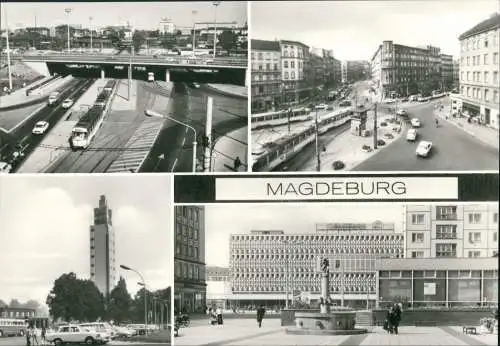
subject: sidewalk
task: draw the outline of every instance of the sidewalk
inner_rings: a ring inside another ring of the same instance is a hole
[[[488,333],[486,334],[469,335],[469,337],[473,338],[487,345],[498,345],[498,335],[496,334],[492,334]],[[453,326],[448,328],[452,329],[454,331],[459,334],[463,334],[463,331],[462,326]],[[479,331],[479,326],[477,326],[477,330]]]
[[[443,110],[434,110],[435,115],[440,117],[444,120],[452,124],[458,128],[464,131],[470,135],[477,138],[480,141],[498,150],[499,150],[499,130],[487,127],[483,125],[468,123],[467,119],[458,117],[455,118],[451,116],[451,112],[450,104],[444,105]]]
[[[395,116],[379,112],[377,116],[378,132],[378,139],[384,140],[386,144],[382,146],[378,146],[378,149],[373,150],[373,134],[368,137],[357,136],[351,133],[350,128],[346,131],[336,136],[326,147],[326,152],[321,154],[321,171],[333,171],[333,162],[338,161],[342,161],[345,166],[342,170],[347,171],[353,170],[355,167],[387,147],[405,133],[406,125],[403,121],[401,125],[393,124],[388,121]],[[302,170],[305,171],[316,171],[316,158],[312,157],[306,164]],[[373,122],[374,112],[368,111],[367,128],[372,134],[373,131]],[[371,146],[372,150],[367,152],[362,150],[363,145]],[[394,138],[387,138],[385,134],[391,134]],[[388,126],[380,126],[385,122]],[[392,129],[400,129],[399,133]]]
[[[229,96],[243,98],[248,98],[248,91],[247,87],[243,86],[226,84],[220,84],[210,83],[205,85],[208,87],[208,88],[220,93],[225,94]]]
[[[242,164],[238,171],[243,172],[247,171],[248,134],[248,127],[244,127],[228,133],[218,139],[215,143],[213,153],[214,158],[213,171],[220,172],[234,171],[234,160],[238,156]],[[242,143],[247,143],[246,145]]]
[[[48,79],[53,78],[49,76],[49,77],[44,78],[28,85],[13,92],[9,95],[0,96],[0,108],[4,108],[11,107],[17,105],[21,106],[23,103],[27,103],[32,102],[35,100],[43,101],[46,95],[42,95],[34,94],[26,96],[26,90],[31,87],[38,85],[44,82]]]
[[[126,339],[126,341],[132,342],[157,343],[170,343],[171,341],[171,331],[167,329],[168,330],[162,330],[158,331],[150,332],[146,335],[136,336]]]

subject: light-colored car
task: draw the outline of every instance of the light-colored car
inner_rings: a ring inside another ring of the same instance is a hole
[[[74,103],[73,100],[68,98],[69,99],[65,99],[62,103],[62,105],[61,103],[62,108],[66,109],[70,108],[73,104]]]
[[[32,131],[32,134],[39,135],[44,134],[47,130],[49,127],[49,123],[45,121],[40,121],[36,123]]]
[[[402,116],[407,116],[407,111],[403,109],[398,109],[396,113],[397,115]]]
[[[416,155],[422,157],[427,157],[432,148],[432,142],[428,141],[421,141],[418,145],[416,151]]]
[[[326,110],[328,109],[328,105],[323,103],[321,104],[316,105],[316,107],[314,108],[319,109]]]
[[[11,169],[12,171],[12,167],[9,163],[5,162],[0,162],[0,174],[3,173],[10,173]]]
[[[411,121],[412,128],[413,127],[417,128],[421,126],[421,123],[419,119],[418,118],[414,118]]]
[[[417,137],[417,130],[415,129],[409,129],[406,136],[407,141],[415,141]]]
[[[83,323],[78,325],[81,327],[86,328],[94,330],[99,333],[104,337],[106,337],[112,340],[116,337],[116,334],[113,327],[108,323],[106,322],[92,322],[90,323]]]
[[[200,84],[195,82],[193,84],[194,89],[195,88],[200,88]]]
[[[116,336],[119,337],[131,337],[138,334],[137,333],[134,329],[128,328],[124,326],[114,326],[113,328]]]
[[[79,344],[84,343],[90,345],[100,344],[100,345],[108,343],[109,339],[103,337],[100,333],[90,329],[75,325],[66,325],[58,328],[57,332],[51,333],[46,334],[46,340],[55,345],[71,344],[69,343]]]

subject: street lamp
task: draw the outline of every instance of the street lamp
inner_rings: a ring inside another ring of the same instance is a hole
[[[197,13],[197,11],[195,10],[192,11],[193,18],[193,22],[192,43],[193,57],[195,57],[195,27],[196,23],[195,22],[195,17]]]
[[[91,16],[89,17],[90,25],[90,45],[91,53],[93,48],[92,41],[92,23],[93,17]]]
[[[144,309],[145,317],[144,315],[145,328],[145,332],[146,336],[148,332],[147,311],[147,295],[146,284],[144,278],[141,273],[134,269],[124,265],[120,265],[120,269],[121,268],[125,270],[134,272],[137,274],[138,274],[142,281],[142,283],[144,287]]]
[[[72,10],[71,8],[67,8],[66,7],[65,12],[67,15],[67,38],[68,54],[70,51],[70,37],[69,20],[69,16]]]
[[[193,144],[192,166],[192,172],[196,172],[196,157],[197,143],[196,141],[197,137],[197,133],[195,128],[168,115],[162,114],[159,113],[151,110],[145,110],[145,115],[149,117],[167,118],[183,126],[192,131],[193,131],[194,135],[192,144]]]
[[[220,4],[220,1],[214,1],[213,4],[215,8],[214,13],[214,35],[213,52],[213,56],[214,58],[216,57],[216,53],[217,35],[217,8]]]

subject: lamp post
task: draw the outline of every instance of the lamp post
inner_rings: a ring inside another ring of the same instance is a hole
[[[214,13],[214,35],[213,52],[213,56],[214,58],[216,57],[216,53],[217,35],[217,8],[220,4],[220,1],[214,1],[213,4],[215,8]]]
[[[144,287],[144,311],[145,333],[147,336],[148,332],[147,312],[147,295],[146,284],[144,279],[141,273],[134,269],[124,265],[120,265],[120,268],[125,269],[123,270],[131,271],[137,274],[138,274],[141,279],[142,283]]]
[[[196,26],[195,19],[197,12],[198,11],[194,10],[192,11],[193,19],[193,24],[192,41],[192,45],[193,57],[195,57],[195,28]]]
[[[65,12],[67,15],[67,40],[68,54],[70,51],[70,37],[69,20],[69,16],[72,10],[71,8],[67,8],[66,7]]]
[[[90,45],[91,53],[93,48],[92,40],[93,36],[92,38],[92,23],[93,17],[91,16],[89,17],[90,25]]]
[[[161,114],[151,110],[146,110],[145,113],[146,116],[150,117],[167,118],[183,126],[192,131],[193,131],[193,140],[192,144],[193,144],[192,166],[192,172],[196,172],[196,165],[197,143],[196,141],[197,137],[197,133],[195,128],[189,125],[170,116],[169,115]]]
[[[9,86],[9,90],[12,90],[13,87],[12,82],[11,63],[10,55],[9,36],[9,30],[7,20],[7,13],[6,8],[7,7],[3,6],[4,12],[4,16],[5,20],[4,21],[6,29],[6,44],[7,54],[8,74]]]

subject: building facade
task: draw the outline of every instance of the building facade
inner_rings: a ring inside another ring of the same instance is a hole
[[[179,312],[185,312],[189,313],[196,312],[204,313],[206,305],[205,252],[205,221],[204,208],[197,206],[175,206],[175,254],[174,258],[175,292],[175,310]]]
[[[282,102],[283,96],[282,94],[281,49],[279,41],[251,40],[251,77],[252,81],[251,86],[252,101],[251,105],[252,113],[264,112],[278,107]]]
[[[376,300],[375,261],[379,258],[402,258],[404,247],[403,234],[395,231],[393,224],[384,224],[379,221],[372,224],[317,224],[315,233],[288,234],[282,231],[252,231],[248,234],[232,234],[230,242],[230,269],[232,281],[232,304],[238,306],[265,304],[269,306],[284,306],[286,300],[299,298],[308,302],[319,300],[320,292],[321,273],[318,267],[319,260],[329,258],[331,263],[337,263],[335,267],[331,267],[330,291],[335,304],[356,307],[365,307]]]
[[[358,61],[344,61],[345,67],[344,66],[345,81],[351,83],[364,80],[370,79],[371,74],[370,69],[370,63],[367,61]]]
[[[406,211],[405,226],[405,252],[407,258],[440,258],[444,257],[455,258],[463,258],[490,257],[498,253],[498,204],[472,204],[460,205],[450,204],[448,205],[405,205]]]
[[[446,307],[463,306],[476,307],[480,305],[487,306],[498,306],[498,263],[497,258],[476,259],[470,258],[455,259],[445,258],[434,259],[436,258],[418,259],[412,258],[408,259],[386,259],[378,260],[376,264],[377,274],[377,290],[378,294],[377,307],[384,307],[387,303],[400,302],[405,302],[411,307],[434,306]]]
[[[447,64],[444,70],[449,71],[449,59],[447,55],[443,59],[439,48],[431,46],[423,47],[412,47],[393,43],[393,41],[384,41],[378,48],[370,61],[372,81],[377,89],[381,89],[385,97],[394,97],[397,95],[404,95],[413,94],[419,92],[430,95],[432,89],[445,89],[445,87],[441,73],[443,69],[442,60]]]
[[[36,309],[26,308],[13,308],[5,306],[6,307],[0,307],[0,318],[25,319],[24,318],[36,317]]]
[[[458,92],[459,88],[460,78],[460,59],[454,59],[453,62],[453,90]]]
[[[229,301],[232,297],[232,291],[231,286],[230,273],[229,268],[225,267],[211,267],[207,266],[206,269],[207,297],[207,306],[215,308],[220,307],[225,309],[229,307]]]
[[[445,90],[449,90],[453,89],[454,79],[454,63],[453,56],[451,55],[445,54],[441,54],[440,57],[440,62],[441,70],[440,70],[442,81],[443,87]]]
[[[175,30],[175,25],[170,20],[163,18],[159,23],[159,32],[161,35],[168,34],[174,34]]]
[[[112,220],[112,210],[108,208],[108,203],[105,196],[101,195],[99,200],[99,204],[98,208],[94,208],[94,222],[90,229],[90,275],[92,280],[103,295],[107,297],[116,284],[115,241],[115,235]]]
[[[302,100],[310,96],[310,89],[307,82],[307,75],[309,71],[309,46],[297,41],[290,41],[282,40],[280,43],[281,54],[282,88],[284,102],[288,104],[297,104]]]
[[[499,58],[500,14],[496,14],[475,26],[458,37],[459,39],[461,48],[460,59],[460,99],[461,97],[460,111],[471,116],[479,117],[481,124],[499,129],[499,105],[500,101],[499,96],[499,65]]]

